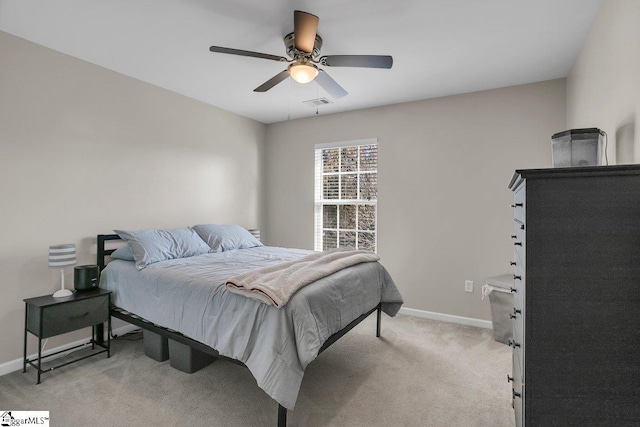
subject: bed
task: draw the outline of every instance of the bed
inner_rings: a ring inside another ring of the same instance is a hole
[[[276,264],[303,258],[313,251],[263,246],[230,250],[156,262],[141,270],[133,262],[120,259],[110,260],[113,249],[106,248],[106,242],[120,239],[118,234],[98,235],[97,260],[101,270],[100,287],[112,291],[111,315],[209,354],[233,360],[246,366],[264,391],[278,403],[278,426],[285,426],[287,410],[293,410],[306,366],[324,350],[372,313],[377,312],[377,336],[380,336],[381,312],[394,316],[402,304],[402,299],[392,279],[382,265],[377,262],[357,264],[318,280],[297,291],[285,306],[277,308],[232,292],[225,286],[226,280],[233,276]]]

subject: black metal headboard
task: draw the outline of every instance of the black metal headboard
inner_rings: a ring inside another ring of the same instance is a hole
[[[105,249],[105,242],[113,240],[122,240],[118,234],[98,234],[97,237],[97,264],[99,267],[100,271],[102,271],[106,265],[106,257],[110,256],[116,249]]]

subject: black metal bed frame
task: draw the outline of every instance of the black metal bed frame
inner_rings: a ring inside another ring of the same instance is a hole
[[[112,305],[110,308],[110,315],[147,330],[189,346],[197,350],[231,362],[239,365],[246,366],[241,361],[221,355],[214,349],[200,342],[190,338],[178,332],[155,324],[139,316]],[[339,331],[330,336],[324,343],[317,354],[320,354],[375,311],[377,314],[376,337],[380,337],[381,329],[381,302],[377,306],[364,313]],[[101,272],[106,265],[106,258],[114,252],[114,249],[106,249],[104,244],[108,241],[117,240],[121,240],[118,234],[101,234],[97,236],[97,263]],[[287,409],[278,403],[278,427],[286,427]],[[97,334],[98,341],[103,341],[102,333]],[[102,328],[97,328],[99,332],[102,332]]]

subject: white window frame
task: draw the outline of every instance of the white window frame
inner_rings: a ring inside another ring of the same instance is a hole
[[[334,172],[325,174],[323,170],[322,160],[318,161],[319,155],[319,151],[330,148],[341,148],[357,146],[372,145],[379,146],[377,138],[366,139],[317,144],[314,147],[315,176],[314,185],[315,189],[314,196],[314,249],[317,251],[323,251],[323,232],[326,230],[321,226],[323,222],[323,205],[356,205],[356,223],[357,225],[358,206],[363,205],[371,205],[375,206],[374,239],[374,249],[377,253],[378,229],[378,223],[377,196],[375,200],[355,199],[323,199],[323,177],[327,175],[340,175],[353,174],[353,172],[342,172],[338,166],[338,172]],[[340,208],[336,215],[336,228],[338,247],[340,239],[340,231],[370,232],[369,230],[349,229],[340,229]],[[360,157],[358,154],[358,166],[357,170],[358,182],[357,186],[359,195],[361,174],[372,171],[360,171]],[[340,183],[337,192],[341,194]],[[378,165],[376,164],[376,175],[378,172]],[[356,236],[356,247],[358,240]]]

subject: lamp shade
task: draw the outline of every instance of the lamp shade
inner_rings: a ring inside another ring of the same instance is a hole
[[[304,61],[291,64],[288,68],[288,71],[292,79],[299,83],[305,84],[310,82],[315,79],[318,74],[318,68],[314,65]]]
[[[261,236],[260,229],[248,229],[249,233],[250,233],[259,241]]]
[[[62,267],[76,264],[76,248],[74,244],[63,244],[59,245],[55,245],[49,246],[49,254],[48,263],[49,267]]]

